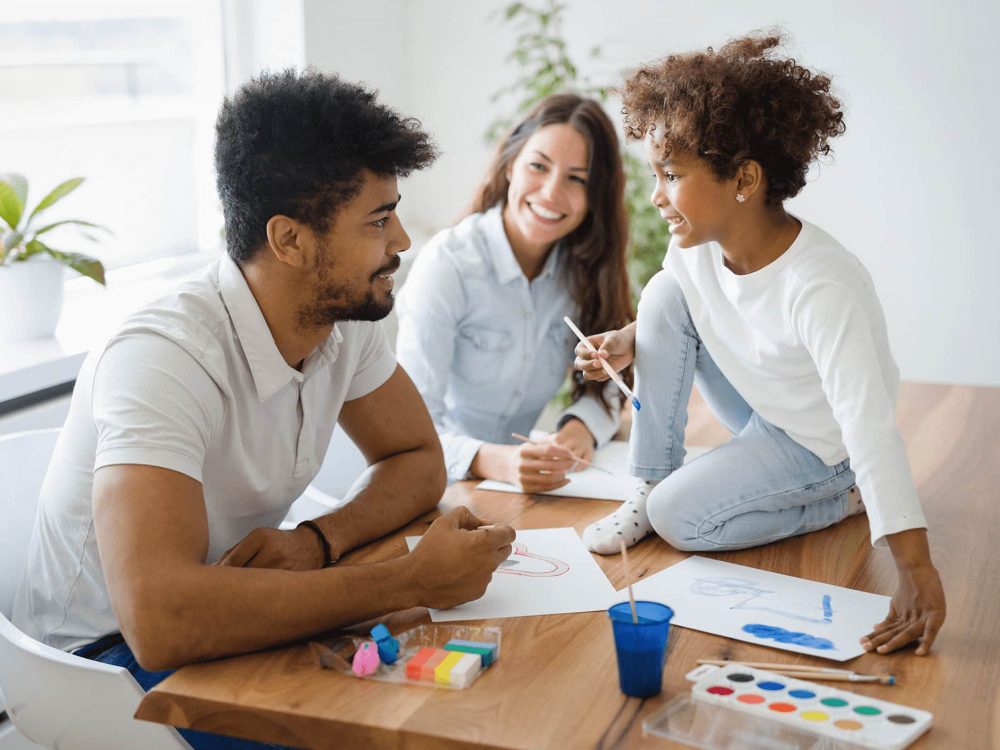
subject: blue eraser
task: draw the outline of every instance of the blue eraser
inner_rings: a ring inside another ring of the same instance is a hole
[[[399,641],[393,637],[388,629],[385,625],[380,623],[374,627],[370,632],[372,637],[376,644],[378,651],[380,660],[387,664],[393,664],[397,660],[400,647]]]

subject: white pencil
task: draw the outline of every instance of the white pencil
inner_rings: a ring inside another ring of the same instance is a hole
[[[596,357],[609,377],[627,397],[637,411],[641,409],[641,405],[638,399],[631,390],[624,382],[619,375],[608,363],[604,358]],[[589,342],[585,336],[569,317],[567,316],[562,319],[571,329],[581,342],[596,354],[598,350]]]

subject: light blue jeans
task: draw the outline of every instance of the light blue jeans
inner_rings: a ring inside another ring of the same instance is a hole
[[[696,330],[680,287],[671,273],[661,270],[645,287],[639,304],[635,357],[636,393],[642,402],[642,410],[634,416],[630,445],[631,473],[639,478],[661,481],[647,499],[647,513],[654,530],[676,549],[691,551],[717,551],[746,548],[817,530],[844,519],[855,478],[847,460],[831,467],[755,413],[717,367]],[[693,381],[718,419],[734,436],[726,443],[684,465],[684,439],[688,404]]]

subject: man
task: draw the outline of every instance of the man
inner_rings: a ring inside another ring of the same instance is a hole
[[[38,525],[15,606],[15,624],[39,640],[104,661],[127,664],[146,689],[164,676],[152,672],[283,643],[411,606],[449,607],[480,597],[515,536],[508,527],[487,528],[464,507],[434,521],[417,550],[404,557],[377,564],[328,566],[348,550],[384,535],[435,507],[446,484],[440,443],[422,400],[391,354],[378,321],[392,310],[393,273],[410,241],[394,211],[399,201],[396,178],[432,163],[436,150],[418,124],[378,104],[370,92],[329,75],[288,71],[254,80],[223,105],[217,124],[216,168],[226,224],[228,254],[164,298],[130,317],[104,349],[93,352],[80,372],[69,415],[44,486]],[[337,420],[370,462],[344,508],[288,532],[275,528],[318,470]]]

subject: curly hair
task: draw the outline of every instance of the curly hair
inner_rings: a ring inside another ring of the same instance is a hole
[[[362,87],[310,69],[300,73],[291,69],[265,74],[247,83],[232,97],[224,100],[216,124],[215,162],[219,195],[223,206],[228,254],[239,264],[250,260],[266,241],[266,224],[273,215],[282,214],[300,220],[318,232],[327,232],[338,210],[361,190],[363,169],[382,175],[405,176],[432,163],[438,151],[416,119],[402,117],[376,101],[375,94]]]
[[[797,194],[804,186],[809,165],[817,157],[831,152],[829,140],[845,132],[845,123],[840,101],[832,95],[830,77],[806,69],[794,60],[774,56],[772,52],[784,42],[779,34],[734,39],[719,50],[674,54],[632,72],[623,84],[622,97],[626,136],[635,141],[662,129],[664,155],[673,150],[690,152],[706,160],[719,180],[733,178],[741,163],[751,159],[760,163],[767,177],[766,203],[774,206]]]
[[[631,304],[627,271],[628,222],[624,201],[625,177],[615,129],[599,102],[573,93],[552,94],[539,101],[499,143],[493,160],[470,206],[469,213],[484,212],[496,205],[506,206],[509,183],[506,173],[532,135],[542,128],[555,124],[568,124],[583,136],[588,145],[589,157],[587,188],[588,213],[580,226],[562,240],[568,258],[564,273],[573,298],[579,309],[579,324],[583,330],[596,332],[619,328],[634,320]],[[604,383],[584,380],[581,372],[573,371],[572,395],[575,400],[587,393],[598,396],[607,411],[611,408],[604,399]],[[631,369],[622,374],[631,385]]]

